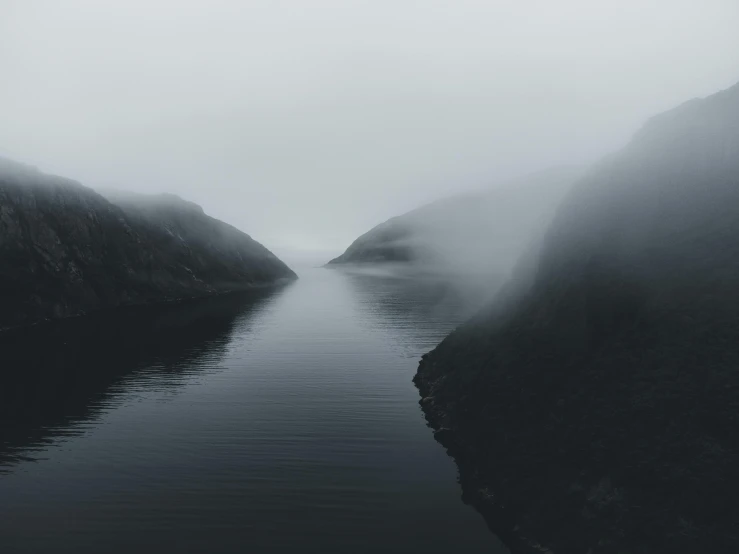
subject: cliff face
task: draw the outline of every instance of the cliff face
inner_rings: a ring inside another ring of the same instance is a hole
[[[510,271],[518,257],[546,228],[563,196],[582,173],[580,168],[557,168],[538,173],[482,193],[457,196],[435,202],[384,222],[358,238],[340,257],[330,261],[329,265],[396,262],[425,266],[443,271],[506,274]]]
[[[72,316],[103,308],[207,295],[241,289],[296,277],[291,270],[264,247],[233,227],[205,215],[199,207],[173,197],[149,198],[127,195],[119,207],[97,193],[71,180],[44,174],[32,168],[0,159],[0,328],[30,324],[46,319]]]
[[[415,377],[426,416],[440,440],[457,460],[466,499],[483,513],[492,527],[518,550],[525,551],[534,543],[544,544],[555,553],[687,553],[739,551],[739,371],[739,186],[739,85],[703,100],[695,100],[649,121],[625,149],[594,167],[566,198],[551,225],[538,258],[522,272],[522,284],[513,280],[491,305],[425,356]]]

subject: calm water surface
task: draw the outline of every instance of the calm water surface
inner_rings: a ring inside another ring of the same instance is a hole
[[[0,553],[200,552],[393,552],[504,552],[477,513],[461,502],[455,467],[424,423],[411,380],[421,354],[429,350],[459,322],[463,314],[457,297],[443,286],[378,275],[361,275],[321,269],[300,270],[301,279],[284,288],[67,321],[26,332],[0,335]]]

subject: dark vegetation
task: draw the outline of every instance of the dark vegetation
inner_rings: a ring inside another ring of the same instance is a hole
[[[0,328],[31,324],[47,319],[79,315],[102,308],[171,300],[233,291],[293,278],[295,274],[271,252],[242,232],[203,213],[200,207],[170,195],[151,197],[119,194],[114,197],[115,204],[94,191],[68,179],[44,174],[32,168],[0,159]]]
[[[589,172],[566,198],[553,221],[540,252],[498,296],[494,302],[423,358],[415,379],[427,419],[459,465],[465,499],[481,511],[491,527],[517,551],[567,553],[739,553],[739,271],[739,85],[703,100],[695,100],[650,120],[627,147]]]

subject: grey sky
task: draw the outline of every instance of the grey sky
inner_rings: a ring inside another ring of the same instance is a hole
[[[707,95],[739,81],[739,0],[517,0],[513,1],[299,0],[240,1],[210,0],[0,0],[0,153],[97,186],[116,186],[142,192],[171,191],[201,204],[208,213],[232,223],[279,253],[289,249],[343,250],[351,240],[380,221],[446,194],[556,164],[588,162],[624,143],[645,118],[692,97]]]

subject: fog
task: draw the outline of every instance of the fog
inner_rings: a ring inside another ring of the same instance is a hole
[[[735,0],[630,0],[608,3],[585,1],[360,1],[326,0],[101,2],[90,0],[0,0],[0,154],[99,187],[153,193],[170,192],[202,205],[206,212],[243,230],[287,259],[311,251],[335,255],[376,224],[433,200],[556,165],[587,164],[622,146],[647,118],[689,99],[728,87],[738,79],[739,5]]]
[[[381,265],[385,271],[391,266],[405,266],[400,273],[404,275],[442,277],[465,284],[488,295],[509,278],[521,255],[539,244],[563,199],[585,172],[585,168],[576,166],[564,166],[541,171],[504,183],[497,183],[481,191],[459,194],[433,202],[384,222],[362,235],[352,243],[345,253],[330,262],[329,267],[360,266],[364,273],[369,265]]]

